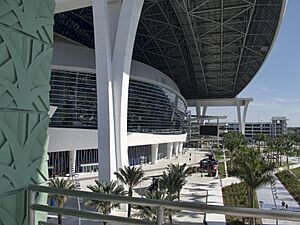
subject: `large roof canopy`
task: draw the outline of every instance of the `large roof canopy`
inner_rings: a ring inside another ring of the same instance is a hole
[[[145,0],[137,32],[133,55],[133,59],[140,61],[156,68],[165,73],[175,81],[184,97],[188,99],[209,98],[229,98],[234,97],[240,93],[256,74],[271,49],[279,27],[285,7],[285,0],[162,0]],[[92,11],[92,7],[88,7],[58,14],[55,18],[55,32],[90,48],[94,48],[94,41]]]

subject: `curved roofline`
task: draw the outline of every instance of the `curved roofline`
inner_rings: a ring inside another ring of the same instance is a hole
[[[255,76],[259,73],[266,61],[269,56],[270,52],[271,52],[277,38],[282,22],[287,6],[287,4],[288,0],[283,0],[282,6],[281,9],[280,17],[279,18],[278,23],[275,34],[274,35],[270,48],[261,65],[256,73],[251,79],[248,83],[246,87],[250,84]]]
[[[271,51],[279,32],[288,0],[279,0],[270,5],[254,1],[255,2],[234,0],[229,1],[213,0],[200,4],[200,1],[195,1],[194,5],[182,5],[179,0],[173,7],[168,0],[156,1],[145,0],[135,40],[132,58],[157,69],[172,79],[180,89],[180,93],[187,98],[225,98],[236,97],[249,84],[265,62]],[[56,16],[54,30],[58,33],[84,45],[89,48],[94,49],[94,36],[90,33],[93,29],[93,12],[89,6],[88,8],[67,12]],[[57,0],[57,13],[59,8],[67,10],[88,6],[92,0]],[[195,33],[200,50],[196,51],[188,37]],[[192,23],[185,25],[192,17]],[[106,0],[112,3],[119,0]],[[199,53],[201,57],[199,62]]]

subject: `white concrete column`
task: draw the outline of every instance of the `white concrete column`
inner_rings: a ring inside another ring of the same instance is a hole
[[[240,133],[245,134],[245,128],[247,112],[249,103],[250,103],[250,101],[244,102],[243,103],[244,107],[243,111],[243,115],[241,115],[241,104],[240,100],[237,99],[236,101],[237,107],[237,113],[239,128],[239,132],[242,132]]]
[[[167,143],[167,158],[170,159],[172,158],[173,147],[173,143]]]
[[[245,134],[245,129],[246,119],[247,113],[249,102],[247,102],[244,107],[243,111],[242,124],[242,133]]]
[[[151,160],[152,164],[156,164],[158,155],[158,150],[159,144],[152,144],[151,147]]]
[[[113,75],[113,86],[114,108],[115,134],[117,165],[117,169],[129,164],[128,163],[127,129],[128,95],[130,72],[134,42],[138,24],[144,1],[142,0],[137,1],[135,0],[128,0],[126,1],[122,1],[122,5],[119,20],[115,43],[112,63]]]
[[[179,142],[174,142],[173,151],[176,157],[177,155],[178,157],[179,147]]]
[[[182,153],[183,146],[183,142],[179,142],[178,151],[180,153]]]
[[[241,108],[239,100],[236,101],[237,107],[237,117],[238,121],[239,131],[240,133],[244,134],[242,130],[242,125],[241,112]]]
[[[69,174],[72,175],[75,173],[76,161],[76,150],[71,150],[73,151],[69,151]]]
[[[139,19],[144,0],[128,0],[124,1],[118,0],[109,2],[106,0],[93,0],[94,29],[95,39],[96,69],[97,78],[98,114],[98,123],[99,177],[100,180],[109,181],[114,178],[114,172],[119,168],[128,165],[127,138],[127,114],[129,78],[133,46]]]
[[[99,171],[99,180],[110,181],[114,176],[116,169],[115,139],[114,124],[113,94],[112,87],[112,64],[111,60],[112,56],[112,48],[110,34],[110,27],[108,15],[108,5],[106,1],[93,0],[94,31],[95,39],[95,59],[96,65],[97,87],[97,96],[102,96],[97,98],[98,112],[98,131]]]

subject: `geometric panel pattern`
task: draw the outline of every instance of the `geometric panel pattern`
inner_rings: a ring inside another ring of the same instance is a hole
[[[27,223],[26,218],[26,194],[25,189],[30,184],[44,184],[48,177],[47,160],[48,136],[47,132],[49,119],[48,114],[49,106],[50,74],[51,70],[50,65],[52,56],[53,36],[54,12],[55,3],[54,0],[0,0],[0,121],[0,224],[23,225]],[[37,200],[42,200],[40,195]]]
[[[286,0],[144,0],[144,3],[135,39],[133,59],[154,67],[168,75],[178,86],[183,96],[187,99],[210,98],[231,98],[239,94],[253,78],[265,60],[272,47],[285,7]],[[88,7],[55,15],[55,32],[90,48],[94,48],[93,21],[92,7]]]
[[[168,75],[175,81],[186,99],[211,98],[232,98],[239,94],[253,78],[263,63],[271,49],[284,7],[284,0],[192,0],[145,0],[136,37],[133,58],[156,68]]]

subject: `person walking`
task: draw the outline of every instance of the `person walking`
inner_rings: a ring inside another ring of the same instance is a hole
[[[285,204],[286,205],[285,201],[282,201],[281,206],[282,204],[282,210],[286,209],[285,208]]]
[[[288,210],[288,204],[285,204],[285,209]]]

